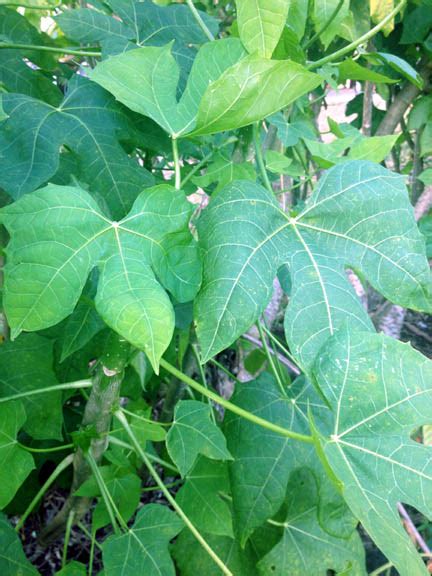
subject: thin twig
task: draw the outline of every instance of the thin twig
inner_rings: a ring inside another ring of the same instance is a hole
[[[407,525],[407,529],[408,533],[412,535],[415,539],[419,547],[424,553],[429,554],[432,552],[421,535],[414,524],[410,516],[405,508],[400,502],[398,505],[398,510],[401,516]]]
[[[190,9],[195,19],[202,30],[209,40],[212,41],[216,39],[208,28],[201,16],[199,12],[196,8],[193,3],[193,0],[186,0],[186,3]]]
[[[39,51],[52,52],[61,54],[79,56],[98,57],[102,56],[100,52],[87,51],[83,51],[65,48],[47,46],[33,45],[29,44],[13,43],[0,42],[0,49],[24,49]]]

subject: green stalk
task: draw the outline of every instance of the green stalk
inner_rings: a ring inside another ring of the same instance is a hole
[[[123,426],[136,452],[140,457],[148,469],[151,475],[169,503],[181,518],[197,540],[226,576],[234,576],[231,572],[208,544],[181,508],[168,490],[139,443],[130,426],[124,414],[119,409],[114,415]]]
[[[69,545],[70,537],[75,515],[74,510],[70,510],[67,520],[63,547],[62,559],[62,563],[61,565],[63,569],[66,566],[67,560],[67,550]]]
[[[65,390],[85,388],[91,388],[93,384],[91,380],[82,380],[73,382],[61,384],[33,390],[28,391],[0,398],[0,404],[10,401],[35,395],[61,390]]]
[[[17,532],[21,529],[29,515],[30,515],[40,500],[48,489],[54,482],[58,477],[67,467],[73,463],[74,454],[70,454],[60,462],[52,473],[39,490],[25,510],[15,528]]]
[[[179,470],[174,466],[168,462],[153,454],[146,452],[147,457],[152,461],[153,461],[179,475]],[[109,438],[109,442],[115,445],[134,451],[134,448],[129,444],[110,435]],[[124,411],[123,408],[120,410]]]
[[[262,153],[262,149],[261,145],[260,136],[259,122],[253,123],[253,135],[256,154],[256,158],[260,173],[264,183],[267,190],[273,194],[273,189],[267,173]]]
[[[58,3],[54,5],[48,5],[50,4],[42,5],[36,5],[24,2],[6,2],[1,4],[3,6],[9,6],[26,8],[36,10],[54,10],[59,7],[62,3]]]
[[[311,70],[337,59],[352,51],[360,45],[365,43],[374,36],[389,22],[397,15],[406,4],[407,0],[401,0],[391,12],[380,22],[366,33],[343,48],[308,65],[307,68]]]
[[[186,3],[190,9],[195,19],[202,30],[209,40],[210,41],[216,40],[215,39],[215,38],[206,25],[201,16],[195,7],[193,3],[193,0],[186,0]]]
[[[159,363],[163,368],[175,376],[189,386],[203,395],[206,396],[220,405],[241,417],[255,424],[286,437],[296,440],[312,444],[314,442],[312,436],[304,435],[284,428],[257,416],[256,415],[233,404],[224,398],[213,392],[207,389],[180,371],[162,358]]]
[[[172,149],[174,162],[175,178],[175,188],[180,190],[181,186],[181,170],[179,157],[178,146],[177,138],[172,137]]]
[[[281,379],[279,371],[276,366],[274,362],[273,357],[271,353],[260,321],[258,321],[257,326],[262,344],[269,364],[272,372],[276,380],[282,394],[282,395],[287,396],[286,390]]]
[[[201,364],[198,351],[195,345],[193,343],[192,346],[192,350],[195,357],[198,368],[199,369],[202,382],[206,389],[208,389],[209,388],[207,382],[205,374],[205,371],[202,364]],[[208,403],[210,408],[210,412],[213,423],[216,423],[216,419],[214,413],[213,407],[209,398],[207,398]]]
[[[36,45],[16,43],[12,43],[0,42],[0,49],[15,49],[32,50],[50,52],[69,55],[88,57],[100,57],[102,53],[93,51],[83,51],[65,48],[55,47]]]
[[[34,453],[49,453],[61,451],[68,449],[74,448],[74,444],[67,444],[59,446],[52,447],[46,448],[35,448],[28,446],[22,444],[18,442],[18,445],[23,449],[29,452]]]

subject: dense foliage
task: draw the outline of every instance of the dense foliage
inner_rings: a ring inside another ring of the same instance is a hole
[[[432,313],[431,239],[432,131],[432,1],[328,0],[203,0],[200,4],[112,0],[47,5],[36,2],[0,5],[0,218],[2,243],[0,381],[0,568],[2,576],[46,574],[123,576],[150,575],[320,576],[397,573],[408,576],[428,574],[428,518],[432,521],[432,362],[422,353],[398,339],[406,309]],[[345,117],[332,118],[328,99],[352,90]],[[367,555],[372,540],[387,560],[383,567]]]

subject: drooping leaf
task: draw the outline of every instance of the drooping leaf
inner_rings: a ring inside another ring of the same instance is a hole
[[[258,563],[259,574],[263,576],[286,576],[288,569],[291,576],[302,576],[306,574],[312,574],[318,576],[326,576],[330,570],[336,574],[356,576],[366,576],[364,553],[364,549],[358,534],[355,530],[348,539],[335,538],[323,530],[318,521],[317,510],[319,498],[318,486],[314,477],[310,470],[305,468],[297,471],[291,476],[287,491],[287,510],[282,522],[282,536],[280,542],[267,554]]]
[[[111,536],[102,545],[105,576],[121,576],[127,574],[145,574],[149,576],[175,576],[174,565],[170,557],[168,549],[169,542],[183,529],[183,523],[177,515],[164,506],[156,504],[148,504],[139,510],[134,523],[128,533],[118,536]]]
[[[0,547],[1,551],[0,558],[0,571],[3,576],[38,576],[39,573],[26,557],[22,547],[21,543],[17,534],[3,514],[0,514]]]
[[[200,281],[200,267],[196,252],[196,246],[187,227],[192,208],[182,193],[168,185],[161,185],[145,190],[136,200],[128,216],[119,222],[110,220],[104,216],[96,202],[87,192],[78,188],[50,185],[4,208],[0,217],[11,235],[6,270],[4,305],[13,335],[17,336],[23,330],[39,330],[53,325],[72,313],[91,269],[99,264],[101,270],[96,298],[96,309],[106,323],[137,347],[145,351],[153,366],[157,370],[159,358],[169,344],[174,327],[174,311],[168,296],[159,281],[180,301],[192,300]]]
[[[187,6],[174,4],[167,6],[158,6],[150,0],[135,2],[131,0],[109,0],[108,3],[115,13],[112,17],[95,10],[85,8],[65,11],[55,19],[68,37],[78,42],[101,43],[103,57],[120,54],[126,51],[145,46],[162,46],[173,41],[173,55],[180,69],[183,87],[196,53],[196,47],[208,40]],[[218,29],[218,23],[216,19],[204,12],[198,11],[210,31],[216,36]]]
[[[45,76],[42,71],[33,69],[24,61],[25,56],[37,64],[41,64],[37,52],[30,50],[4,49],[0,49],[0,87],[11,93],[21,93],[36,98],[45,100],[55,106],[61,101],[61,92],[54,84],[49,76]],[[44,45],[44,38],[30,23],[26,18],[15,10],[0,5],[0,42],[20,44],[37,45]]]
[[[319,508],[319,517],[326,520],[326,529],[333,534],[345,536],[349,535],[354,527],[353,520],[346,512],[346,507],[329,482],[318,460],[312,445],[295,442],[274,432],[265,429],[231,413],[226,415],[224,431],[234,460],[229,465],[233,503],[234,527],[241,543],[244,544],[253,531],[275,515],[285,500],[288,481],[293,471],[306,466],[314,471],[321,484],[320,489],[323,495]],[[311,385],[302,378],[297,380],[289,389],[286,396],[282,395],[273,377],[265,372],[254,381],[238,385],[232,398],[232,402],[244,409],[275,424],[299,433],[308,434],[307,410],[310,405],[320,409],[321,418],[328,410]],[[327,507],[330,503],[335,524],[328,521]]]
[[[381,162],[387,157],[397,140],[399,136],[397,133],[392,135],[380,136],[374,136],[361,139],[355,142],[351,148],[347,156],[349,159],[364,160],[368,160],[376,162]]]
[[[371,19],[374,23],[378,23],[382,21],[393,10],[394,6],[394,0],[370,0],[370,13]],[[382,28],[384,34],[387,35],[394,29],[394,17]]]
[[[376,53],[372,53],[372,57],[375,56],[380,60],[388,65],[392,68],[397,72],[409,80],[409,81],[420,89],[422,89],[424,83],[422,78],[420,74],[405,60],[393,54],[381,52]]]
[[[172,553],[180,572],[180,576],[195,576],[202,574],[208,576],[220,576],[221,570],[210,557],[189,531],[185,529],[181,533],[177,539],[172,549]],[[204,533],[203,536],[211,548],[231,571],[236,576],[257,576],[257,572],[255,567],[256,559],[250,547],[242,549],[237,541],[227,536],[219,536]]]
[[[412,440],[410,436],[416,428],[431,421],[432,379],[432,362],[408,345],[382,335],[341,331],[330,340],[317,360],[314,374],[333,411],[333,423],[329,426],[318,426],[317,437],[328,463],[341,483],[345,500],[373,539],[402,575],[427,574],[423,563],[399,518],[397,504],[401,502],[412,506],[430,518],[432,517],[432,462],[430,448]]]
[[[49,180],[56,172],[59,166],[59,152],[62,145],[68,146],[77,158],[80,172],[79,179],[87,183],[94,194],[108,207],[115,218],[123,217],[141,191],[153,183],[153,177],[124,151],[118,140],[122,135],[130,137],[133,132],[133,127],[124,110],[115,103],[113,98],[99,87],[82,77],[76,76],[69,82],[67,95],[59,107],[54,107],[49,104],[21,94],[5,94],[1,96],[3,108],[8,117],[1,125],[0,136],[0,154],[2,158],[2,169],[0,175],[0,184],[10,196],[16,199],[26,193],[34,190]]]
[[[210,406],[201,402],[190,400],[185,400],[177,403],[174,414],[174,421],[168,433],[166,444],[168,452],[183,476],[187,474],[192,467],[198,455],[201,454],[209,458],[219,460],[228,460],[232,458],[226,447],[226,441],[224,435],[210,417]]]
[[[315,0],[312,15],[312,19],[317,32],[321,30],[326,22],[332,21],[320,35],[320,39],[326,49],[338,33],[340,33],[340,25],[347,16],[349,12],[349,0],[344,0],[340,6],[338,11],[336,12],[339,4],[339,0]]]
[[[16,439],[18,432],[22,427],[26,418],[24,407],[20,402],[14,401],[0,405],[0,509],[3,509],[12,499],[21,485],[34,467],[33,459],[29,452],[20,447]],[[2,558],[0,554],[0,565],[1,567]]]
[[[128,522],[136,510],[140,500],[141,492],[141,480],[137,475],[127,470],[120,470],[114,465],[100,467],[99,470],[107,488],[124,521]],[[106,508],[103,498],[100,498],[92,513],[92,524],[94,531],[106,526],[110,523],[110,517]],[[80,496],[91,497],[101,496],[98,484],[93,476],[83,483],[75,494]]]
[[[193,469],[187,474],[185,483],[177,494],[176,501],[199,531],[216,535],[233,537],[231,512],[227,503],[220,494],[228,495],[230,491],[227,463],[199,457]]]
[[[4,397],[57,384],[57,380],[53,370],[53,342],[36,334],[21,335],[16,341],[7,341],[0,348],[0,396]],[[44,395],[43,403],[36,395],[21,399],[21,403],[25,409],[26,419],[22,429],[35,439],[62,439],[62,391],[54,391]],[[8,407],[9,403],[2,405]]]
[[[204,360],[224,349],[252,325],[264,309],[271,295],[273,279],[282,263],[289,264],[293,288],[286,316],[285,330],[288,342],[294,354],[304,367],[309,368],[322,344],[346,322],[352,330],[373,329],[370,321],[346,278],[344,268],[348,265],[361,270],[370,283],[390,300],[403,306],[427,311],[431,310],[431,276],[425,254],[424,240],[418,231],[402,178],[373,163],[361,161],[351,161],[332,168],[321,179],[317,188],[301,213],[294,217],[282,212],[272,195],[263,188],[253,183],[237,182],[225,188],[210,204],[198,224],[204,260],[203,286],[195,302],[196,325]]]
[[[352,59],[344,59],[338,66],[339,75],[338,80],[341,83],[345,83],[348,79],[362,81],[367,81],[377,83],[395,83],[397,80],[384,75],[370,68],[362,66]]]
[[[259,0],[252,2],[249,0],[236,0],[238,25],[240,37],[244,45],[249,53],[255,53],[265,58],[271,58],[273,52],[278,42],[284,28],[288,13],[290,3],[285,0]]]
[[[186,88],[179,102],[176,97],[179,74],[178,67],[171,53],[171,45],[160,48],[142,48],[112,58],[100,64],[91,72],[90,77],[114,94],[116,98],[133,110],[152,118],[174,137],[185,134],[207,134],[242,127],[277,111],[318,85],[321,79],[298,64],[287,61],[271,61],[255,55],[244,57],[245,52],[238,39],[230,38],[205,44],[199,51],[192,68]],[[240,91],[242,98],[237,98]]]

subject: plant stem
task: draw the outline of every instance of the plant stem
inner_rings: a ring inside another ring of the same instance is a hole
[[[122,411],[126,414],[134,418],[142,421],[152,425],[163,426],[170,426],[171,424],[172,423],[161,422],[155,421],[144,417],[140,415],[130,411],[122,407]]]
[[[78,528],[90,539],[92,539],[92,534],[81,521],[78,521],[77,524]],[[102,551],[102,547],[96,539],[95,546],[101,551]]]
[[[35,448],[28,446],[22,444],[18,442],[18,445],[23,449],[29,452],[34,453],[50,453],[54,452],[63,451],[67,449],[74,448],[74,444],[67,444],[59,446],[44,448]]]
[[[260,137],[260,131],[259,122],[253,124],[253,135],[255,147],[256,157],[257,162],[261,175],[263,181],[267,190],[273,194],[273,189],[268,176],[263,157],[261,144]]]
[[[73,508],[69,513],[67,520],[63,547],[62,560],[62,567],[63,569],[66,565],[67,561],[67,550],[69,545],[70,537],[74,519],[75,514]]]
[[[404,6],[408,0],[401,0],[392,11],[375,26],[362,36],[339,50],[314,62],[311,63],[306,67],[311,70],[321,66],[329,62],[336,60],[355,49],[358,46],[365,43],[374,36],[390,21],[394,18]]]
[[[378,576],[387,570],[394,567],[394,565],[392,562],[388,562],[383,565],[372,572],[369,573],[369,576]],[[430,558],[432,557],[432,553],[423,553],[419,555],[423,558]]]
[[[208,361],[217,367],[229,377],[230,379],[239,384],[241,384],[240,380],[225,367],[220,363],[214,359],[213,358]]]
[[[269,347],[260,321],[258,321],[257,326],[259,333],[262,345],[261,347],[263,348],[267,358],[269,364],[278,385],[283,396],[287,396],[287,394],[279,373],[273,359],[272,352]]]
[[[284,428],[264,419],[259,417],[252,413],[239,407],[213,392],[196,382],[191,378],[184,374],[162,358],[160,362],[161,366],[189,386],[233,413],[250,421],[255,424],[286,437],[296,440],[308,443],[313,443],[313,438]]]
[[[172,471],[177,474],[180,474],[176,467],[155,455],[154,454],[146,453],[147,457],[151,460]],[[110,443],[114,444],[133,451],[135,449],[131,445],[110,435],[108,438]]]
[[[148,469],[151,475],[169,503],[181,518],[197,540],[226,576],[233,576],[232,572],[228,569],[222,561],[212,549],[201,535],[193,524],[186,515],[168,490],[147,456],[141,447],[132,430],[124,414],[119,410],[115,412],[115,416],[123,426],[136,452],[140,457]]]
[[[37,389],[24,392],[0,398],[0,404],[6,402],[39,394],[47,393],[60,390],[64,390],[86,388],[91,388],[93,384],[91,380],[82,380],[73,382],[61,384],[44,388]]]
[[[12,43],[0,42],[0,49],[15,49],[32,50],[50,52],[69,55],[79,56],[94,57],[100,57],[101,53],[94,51],[83,51],[65,48],[46,46],[16,43]]]
[[[178,147],[178,143],[176,138],[172,138],[172,148],[174,164],[175,176],[175,188],[180,190],[181,186],[181,170],[179,156]]]
[[[280,354],[278,354],[279,361],[287,367],[293,372],[298,375],[301,373],[300,371],[294,363]],[[245,333],[240,337],[252,343],[261,348],[263,347],[262,343],[258,339],[251,335]],[[274,354],[274,351],[272,349],[269,349],[270,354]],[[263,327],[263,330],[268,334],[267,328]],[[277,340],[273,337],[273,341]]]
[[[24,2],[7,2],[3,3],[2,1],[2,6],[9,6],[26,8],[36,10],[54,10],[60,6],[61,4],[60,2],[54,5],[48,5],[50,4],[42,5],[36,5]]]
[[[73,463],[74,454],[70,454],[60,462],[52,473],[39,490],[25,510],[15,528],[17,532],[21,529],[29,515],[30,515],[40,500],[48,489],[65,469]]]
[[[333,12],[328,19],[323,25],[315,34],[305,45],[303,49],[306,50],[325,32],[334,20],[339,12],[345,0],[339,0],[339,2],[335,8]]]
[[[202,30],[208,39],[211,41],[215,40],[215,38],[203,20],[200,14],[193,4],[193,0],[186,0],[186,3],[190,9],[195,19]]]
[[[192,344],[191,347],[196,360],[197,365],[199,370],[202,382],[206,389],[208,389],[209,388],[207,382],[205,374],[205,371],[200,361],[198,350],[194,344]],[[216,423],[213,407],[209,398],[207,398],[208,403],[210,408],[211,420],[212,418],[213,423]]]

